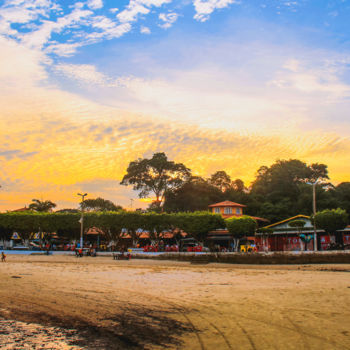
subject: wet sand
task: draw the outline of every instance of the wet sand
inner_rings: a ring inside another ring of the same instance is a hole
[[[73,256],[30,256],[8,255],[6,263],[0,263],[0,347],[6,349],[158,349],[166,347],[176,349],[350,349],[350,265],[254,266],[214,264],[195,265],[185,262],[147,260],[115,261],[108,257],[85,257],[80,259]]]

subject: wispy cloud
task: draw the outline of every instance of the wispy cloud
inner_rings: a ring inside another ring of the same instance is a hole
[[[29,158],[33,156],[39,152],[34,151],[32,152],[25,152],[21,150],[17,149],[12,149],[10,150],[3,150],[5,151],[0,150],[0,158],[3,157],[8,160],[10,160],[16,157],[17,158],[24,160]]]
[[[141,26],[140,29],[140,33],[145,34],[151,34],[151,31],[149,27]]]
[[[159,18],[162,22],[163,23],[159,26],[166,29],[171,27],[177,20],[179,16],[178,14],[174,12],[169,12],[171,13],[163,13],[159,14]]]
[[[207,21],[212,13],[217,9],[222,9],[227,7],[232,4],[237,3],[239,2],[235,0],[194,0],[193,3],[196,12],[193,18],[201,22]]]

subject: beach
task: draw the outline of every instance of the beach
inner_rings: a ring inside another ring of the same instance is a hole
[[[350,265],[266,265],[191,264],[187,262],[144,260],[116,261],[109,257],[40,256],[8,255],[7,262],[0,264],[0,348],[5,349],[159,349],[166,348],[174,349],[350,349]]]

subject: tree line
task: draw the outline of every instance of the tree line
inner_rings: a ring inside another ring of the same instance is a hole
[[[134,246],[138,244],[141,234],[145,231],[149,232],[151,241],[159,242],[164,236],[164,232],[172,232],[176,240],[182,239],[181,230],[200,241],[204,242],[209,232],[219,229],[227,229],[234,239],[237,249],[239,239],[245,236],[254,236],[258,227],[256,220],[248,216],[234,217],[223,219],[221,215],[207,212],[209,211],[178,213],[145,213],[121,211],[117,212],[87,212],[84,217],[85,234],[91,228],[99,229],[107,242],[113,241],[116,246],[127,233],[131,238]],[[80,235],[80,213],[55,213],[33,212],[22,212],[0,213],[0,240],[9,240],[14,232],[19,233],[21,239],[28,243],[33,237],[33,233],[39,232],[42,241],[51,241],[53,231],[60,238],[69,241],[78,240]],[[317,228],[324,229],[328,234],[335,234],[339,245],[343,247],[342,234],[336,231],[344,229],[348,222],[348,215],[343,209],[327,210],[317,213],[314,218]],[[296,219],[294,227],[300,227],[300,233],[305,222],[300,226]],[[272,233],[262,229],[258,229],[262,233]]]
[[[315,186],[318,211],[341,208],[350,214],[350,182],[343,182],[335,186],[330,182],[327,165],[315,163],[309,165],[297,159],[283,160],[278,160],[269,167],[263,166],[258,169],[254,180],[248,188],[241,179],[233,179],[223,170],[217,171],[207,178],[192,175],[192,171],[183,164],[170,161],[164,153],[156,153],[149,159],[145,158],[131,161],[121,182],[122,185],[131,186],[137,191],[140,198],[152,197],[156,200],[146,209],[150,212],[167,213],[207,211],[209,205],[221,201],[228,200],[246,205],[245,214],[265,218],[272,223],[300,214],[308,215],[312,214],[313,183],[317,182]],[[110,211],[119,211],[124,208],[100,197],[95,199],[86,199],[79,208],[89,212]],[[52,211],[57,205],[51,201],[42,201],[34,198],[28,209],[38,212],[45,212]],[[62,209],[55,212],[68,213],[78,213],[79,209]]]
[[[113,241],[116,243],[127,233],[132,239],[134,244],[137,244],[143,231],[148,231],[150,234],[150,239],[159,243],[163,236],[163,232],[168,231],[173,232],[176,236],[182,230],[201,241],[203,241],[209,231],[225,227],[225,223],[223,219],[220,215],[207,212],[181,213],[144,213],[120,211],[118,212],[89,212],[84,215],[84,223],[85,233],[92,227],[100,229],[105,237],[106,241]],[[10,240],[13,232],[16,231],[25,242],[32,238],[32,233],[40,232],[43,239],[47,241],[51,239],[51,233],[55,232],[60,238],[71,240],[78,240],[80,236],[80,223],[79,221],[81,217],[79,213],[67,213],[21,212],[12,212],[8,213],[0,213],[0,239],[5,240]]]
[[[318,163],[308,164],[297,159],[283,160],[278,160],[269,167],[261,166],[257,171],[255,179],[248,188],[241,179],[233,179],[223,170],[218,171],[207,178],[192,175],[191,170],[181,163],[176,163],[169,161],[165,153],[156,153],[149,159],[139,159],[131,162],[120,184],[130,185],[138,192],[140,198],[155,196],[155,200],[149,207],[149,211],[168,212],[189,212],[207,210],[209,205],[221,201],[228,200],[246,205],[245,214],[266,218],[272,222],[279,221],[299,214],[312,215],[313,183],[317,182],[315,186],[318,211],[341,208],[350,213],[350,182],[343,182],[335,186],[330,182],[327,165]]]

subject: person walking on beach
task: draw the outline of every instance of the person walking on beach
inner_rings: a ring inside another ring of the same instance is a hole
[[[3,251],[1,254],[1,262],[6,262],[6,256]]]

